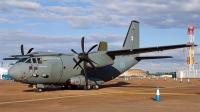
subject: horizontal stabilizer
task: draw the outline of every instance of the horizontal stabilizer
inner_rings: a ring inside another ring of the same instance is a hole
[[[139,61],[142,60],[155,59],[169,58],[174,58],[171,56],[142,56],[134,58]]]

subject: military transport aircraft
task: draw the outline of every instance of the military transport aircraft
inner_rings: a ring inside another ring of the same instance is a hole
[[[160,46],[144,48],[139,48],[139,22],[134,20],[131,23],[128,31],[126,36],[121,50],[115,50],[111,51],[101,50],[91,52],[97,45],[92,46],[86,53],[84,46],[84,37],[82,37],[81,42],[81,46],[82,52],[78,54],[75,50],[71,49],[72,53],[71,54],[50,52],[31,52],[33,49],[32,47],[25,55],[24,53],[23,44],[21,47],[21,55],[11,55],[10,58],[3,58],[6,60],[18,59],[15,65],[9,69],[8,74],[14,79],[22,83],[26,83],[33,87],[34,91],[42,92],[45,84],[61,85],[63,89],[76,89],[77,86],[83,86],[85,90],[94,89],[99,89],[99,86],[105,82],[109,81],[117,77],[124,72],[142,60],[149,59],[172,58],[171,56],[140,56],[140,53],[145,53],[150,52],[167,50],[180,48],[187,47],[193,47],[197,45],[191,44],[185,44],[164,46]]]

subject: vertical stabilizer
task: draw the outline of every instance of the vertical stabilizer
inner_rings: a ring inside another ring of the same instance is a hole
[[[131,22],[131,23],[125,39],[124,42],[123,47],[122,45],[122,49],[134,49],[139,48],[139,22],[134,20]]]
[[[107,51],[108,47],[107,49],[107,42],[101,41],[99,44],[98,51]]]

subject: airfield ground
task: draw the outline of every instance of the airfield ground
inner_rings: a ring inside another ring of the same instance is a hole
[[[180,83],[180,79],[177,83],[171,78],[167,78],[166,82],[162,77],[157,82],[155,78],[149,80],[146,78],[141,80],[138,78],[129,79],[126,83],[122,77],[117,80],[115,79],[102,85],[100,90],[93,90],[85,91],[80,88],[77,90],[62,90],[58,87],[51,87],[45,88],[45,92],[39,93],[35,93],[32,89],[27,87],[27,85],[10,81],[6,81],[0,80],[0,112],[39,112],[43,111],[50,112],[93,112],[134,112],[190,112],[200,112],[200,79],[190,79],[191,84],[187,84],[187,79],[183,79],[183,83]],[[161,101],[155,101],[156,93],[156,86],[159,86]]]

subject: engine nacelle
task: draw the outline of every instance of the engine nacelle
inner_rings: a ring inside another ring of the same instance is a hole
[[[96,67],[94,68],[102,67],[114,64],[114,58],[116,57],[110,57],[110,56],[106,54],[107,53],[103,51],[101,52],[93,53],[88,55],[89,58],[93,61],[95,62],[90,62],[89,64],[89,61],[86,65],[86,66],[91,68]]]

